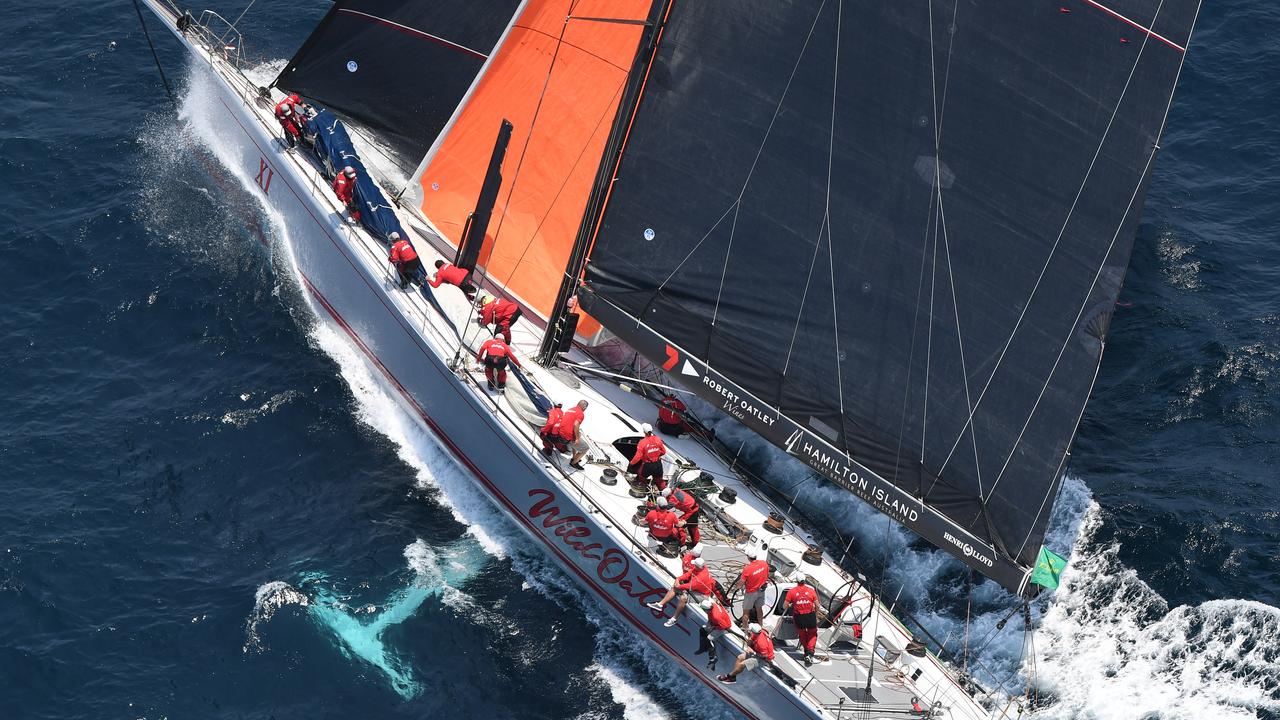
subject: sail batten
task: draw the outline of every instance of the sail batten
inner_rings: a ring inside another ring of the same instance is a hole
[[[1094,380],[1132,244],[1160,133],[1197,10],[1196,0],[1124,0],[1062,4],[928,1],[863,5],[830,0],[734,0],[720,5],[675,2],[605,209],[585,277],[583,305],[612,317],[604,325],[660,364],[673,347],[772,420],[747,412],[743,421],[786,449],[820,447],[830,460],[882,481],[935,520],[903,523],[1015,591],[1037,556],[1069,447]],[[702,385],[701,394],[723,404],[726,396]]]

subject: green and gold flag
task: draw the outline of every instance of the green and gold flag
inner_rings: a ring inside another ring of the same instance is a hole
[[[1059,584],[1059,576],[1067,561],[1062,557],[1042,546],[1035,568],[1030,578],[1030,582],[1051,589],[1057,588]]]

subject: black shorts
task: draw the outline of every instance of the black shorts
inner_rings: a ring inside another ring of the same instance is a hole
[[[808,629],[817,628],[817,613],[796,614],[793,615],[795,627]]]
[[[484,367],[496,370],[505,370],[508,366],[508,358],[504,356],[500,357],[486,356],[484,359]]]

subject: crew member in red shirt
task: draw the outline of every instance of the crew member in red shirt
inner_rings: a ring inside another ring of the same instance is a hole
[[[661,460],[666,453],[665,445],[661,439],[653,434],[652,428],[648,423],[644,423],[640,426],[645,436],[638,442],[636,450],[630,462],[630,467],[635,468],[637,484],[644,484],[651,479],[658,489],[662,490],[666,488]]]
[[[771,663],[774,658],[774,648],[772,640],[759,624],[753,622],[748,627],[748,642],[744,652],[737,657],[733,670],[728,675],[723,675],[718,678],[721,682],[728,683],[736,682],[738,676],[744,669],[755,669],[760,662]]]
[[[389,257],[389,261],[394,264],[399,275],[401,289],[406,289],[422,267],[421,262],[415,250],[409,242],[401,237],[398,232],[392,231],[389,236],[392,243]]]
[[[717,656],[716,642],[727,633],[732,625],[732,618],[729,612],[712,598],[705,598],[700,601],[700,606],[707,614],[708,622],[699,629],[699,647],[695,654],[708,653],[709,662],[706,667],[710,670],[716,670]]]
[[[476,287],[467,280],[471,271],[437,259],[435,263],[436,272],[429,282],[431,288],[437,288],[444,283],[455,285],[461,289],[469,302],[474,301]]]
[[[333,190],[338,199],[346,206],[349,213],[349,217],[352,222],[359,222],[361,217],[355,198],[355,190],[356,170],[351,166],[345,166],[335,178],[332,185]]]
[[[569,464],[573,469],[584,470],[581,460],[585,457],[589,447],[581,428],[588,402],[581,399],[576,405],[563,413],[558,423],[558,437],[568,448],[573,453]]]
[[[755,547],[751,547],[746,550],[746,555],[749,561],[743,568],[741,572],[741,582],[744,589],[743,616],[741,620],[744,624],[750,622],[763,622],[764,595],[770,572],[768,564],[763,560],[759,559],[759,552]]]
[[[487,340],[480,346],[476,359],[483,362],[489,390],[505,390],[507,375],[506,369],[509,362],[516,367],[520,367],[520,363],[509,346],[500,338],[494,337]]]
[[[687,405],[672,393],[667,393],[664,397],[659,408],[658,417],[658,427],[661,432],[677,437],[690,431],[685,422],[683,414],[687,411]]]
[[[815,590],[808,584],[806,575],[797,572],[791,579],[797,584],[788,591],[785,597],[784,612],[791,609],[799,642],[804,652],[804,661],[807,666],[813,664],[817,638],[817,608],[818,598]]]
[[[552,455],[553,449],[562,452],[567,451],[567,446],[559,435],[559,424],[564,414],[561,403],[555,403],[548,411],[547,419],[540,431],[540,436],[543,444],[542,453],[548,457]]]
[[[304,132],[306,119],[305,111],[307,107],[296,94],[291,94],[277,104],[274,109],[274,113],[284,132],[285,138],[290,147],[294,147],[298,141],[305,140]]]
[[[511,326],[521,317],[522,311],[516,303],[503,299],[495,299],[491,296],[486,294],[481,300],[482,305],[477,324],[482,326],[493,325],[495,335],[502,335],[506,342],[511,343]]]
[[[679,539],[680,531],[677,525],[676,515],[670,510],[664,498],[658,497],[654,507],[649,510],[644,519],[651,536],[660,543],[664,543]]]
[[[646,605],[657,612],[661,613],[667,604],[679,593],[679,600],[674,615],[663,624],[667,627],[675,625],[681,613],[686,606],[691,592],[697,595],[700,603],[702,598],[710,598],[714,591],[714,580],[701,557],[692,559],[690,570],[681,575],[673,586],[668,591],[661,601],[649,603]]]
[[[661,494],[667,498],[686,532],[689,545],[697,545],[700,541],[700,531],[699,527],[700,515],[700,507],[695,497],[690,493],[673,485],[663,489]]]

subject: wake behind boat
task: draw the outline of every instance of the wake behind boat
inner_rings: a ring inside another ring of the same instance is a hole
[[[733,709],[748,717],[1002,717],[1020,712],[1016,698],[987,698],[934,654],[939,644],[894,616],[867,582],[780,507],[669,391],[673,382],[724,409],[819,472],[1018,595],[1030,597],[1061,568],[1040,544],[1073,433],[1092,382],[1194,10],[1180,5],[1136,22],[1142,43],[1103,43],[1116,19],[1101,11],[1074,23],[1056,8],[1021,9],[1013,20],[1093,48],[1121,69],[1062,81],[1085,97],[1041,113],[1031,107],[1002,136],[1010,163],[993,165],[970,125],[979,97],[1044,98],[1016,77],[993,91],[978,81],[974,56],[961,56],[950,102],[962,149],[944,156],[937,67],[929,63],[924,92],[897,96],[883,88],[896,71],[846,35],[926,20],[929,57],[934,60],[934,2],[915,15],[884,10],[857,19],[839,3],[783,3],[734,16],[741,37],[703,5],[665,2],[437,4],[338,2],[269,90],[242,75],[239,31],[212,11],[193,16],[161,0],[143,0],[219,80],[219,124],[237,155],[224,159],[284,221],[298,273],[322,315],[342,329],[403,403],[570,576]],[[913,104],[920,121],[887,125],[875,148],[848,128],[878,127],[865,103],[843,124],[835,119],[866,87],[881,88],[884,109]],[[1071,181],[1036,182],[1012,160],[1046,135]],[[400,160],[421,157],[408,187],[389,187],[364,160],[378,146]],[[982,259],[950,248],[980,235],[1004,253],[1006,284],[991,284]],[[936,11],[949,64],[955,8]],[[653,434],[646,422],[670,429],[659,456],[643,456]],[[676,528],[662,519],[668,504],[699,508]],[[510,358],[516,382],[506,383],[500,362],[476,363],[480,356]],[[861,75],[840,85],[837,73],[853,58]],[[508,338],[490,346],[476,315]],[[688,606],[667,597],[672,585],[688,586]],[[727,630],[711,622],[719,605],[734,618]],[[554,418],[581,406],[580,426]],[[827,104],[827,120],[795,114]],[[990,312],[961,322],[960,305]],[[756,589],[748,578],[761,565],[768,580]],[[1002,44],[976,44],[983,53],[1010,53]],[[933,120],[913,103],[933,97]],[[439,284],[449,267],[463,271],[452,283]],[[1089,183],[1099,161],[1106,179]]]

